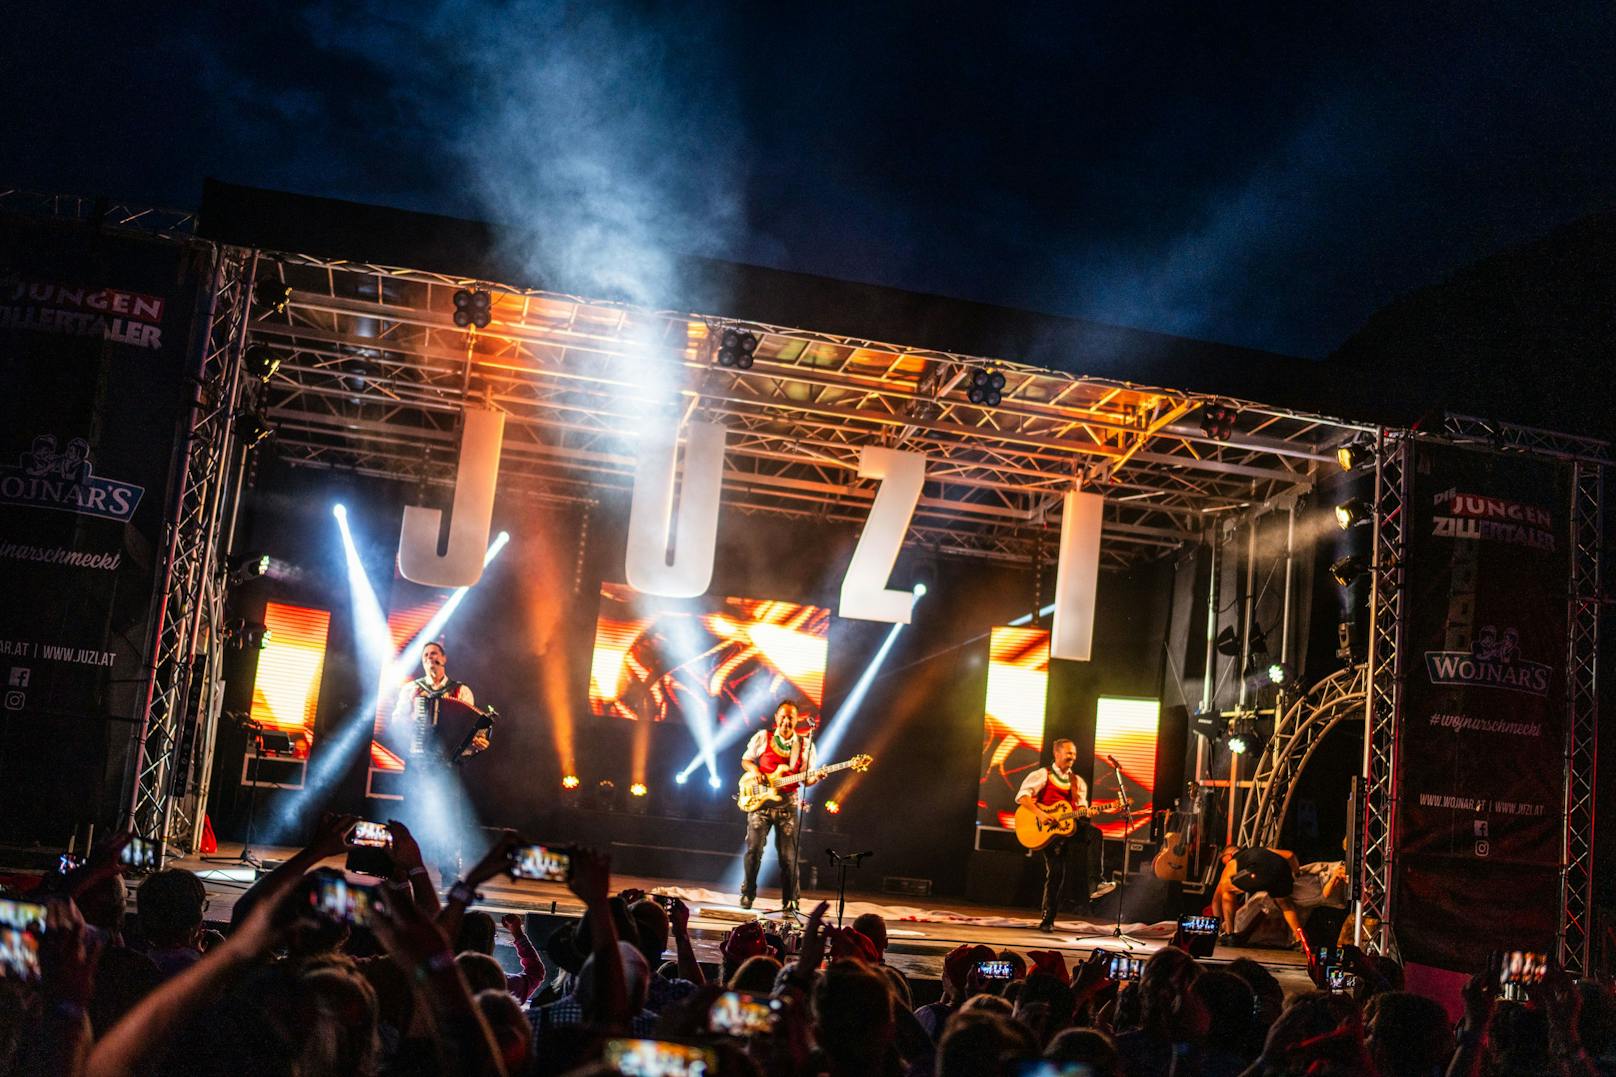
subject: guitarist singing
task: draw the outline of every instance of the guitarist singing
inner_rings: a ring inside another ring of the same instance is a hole
[[[1052,747],[1052,766],[1029,771],[1017,793],[1017,804],[1045,814],[1065,804],[1077,809],[1088,806],[1087,785],[1072,769],[1077,754],[1074,742],[1064,738],[1055,741]],[[1073,873],[1086,907],[1088,902],[1088,849],[1097,831],[1086,820],[1080,820],[1074,833],[1068,837],[1056,837],[1041,848],[1046,874],[1039,931],[1051,933],[1059,907],[1070,860],[1076,860]]]
[[[775,830],[775,846],[780,870],[783,911],[795,915],[798,911],[798,880],[796,874],[797,822],[797,785],[780,789],[782,799],[763,805],[748,813],[741,907],[750,910],[755,899],[757,875],[770,829]],[[776,707],[773,731],[762,730],[753,735],[742,758],[742,766],[747,772],[770,778],[779,778],[813,769],[816,755],[808,737],[799,735],[797,729],[799,714],[796,704],[788,700]]]

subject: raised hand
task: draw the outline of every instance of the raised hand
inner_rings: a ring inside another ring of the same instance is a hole
[[[804,932],[804,937],[799,959],[799,969],[810,974],[817,970],[824,957],[826,942],[823,921],[829,906],[827,901],[821,901],[808,914]]]
[[[503,830],[488,851],[466,875],[465,881],[474,888],[505,871],[510,863],[511,852],[525,841],[516,831],[507,828]]]
[[[418,843],[403,822],[391,818],[386,825],[392,836],[392,855],[396,870],[395,874],[407,875],[412,868],[424,867],[424,863]]]
[[[40,957],[43,991],[52,1000],[72,1003],[82,1008],[87,1005],[93,993],[94,976],[101,947],[100,936],[88,934],[80,912],[71,899],[50,901],[46,910],[45,933],[40,942]]]
[[[590,906],[606,902],[609,895],[610,877],[610,857],[592,849],[579,847],[571,850],[572,871],[567,884],[572,893]]]
[[[359,819],[357,815],[332,813],[323,813],[305,850],[319,859],[323,859],[341,854],[346,850],[348,836]]]
[[[688,933],[688,929],[690,914],[689,908],[683,900],[676,897],[666,906],[671,929],[676,933]]]
[[[500,923],[508,932],[514,936],[525,931],[523,918],[517,914],[508,912],[502,915]]]

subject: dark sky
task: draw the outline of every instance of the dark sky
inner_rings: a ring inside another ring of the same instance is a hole
[[[9,118],[0,139],[0,184],[194,206],[202,177],[529,225],[554,239],[534,260],[574,281],[655,290],[669,250],[695,253],[984,300],[1310,356],[1326,355],[1383,303],[1493,251],[1616,203],[1616,6],[1478,4],[766,4],[689,6],[537,3],[416,5],[377,3],[177,5],[161,16],[130,6],[22,4],[8,15],[0,72]]]

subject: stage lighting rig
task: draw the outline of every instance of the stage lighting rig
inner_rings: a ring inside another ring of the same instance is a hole
[[[279,369],[282,360],[278,352],[268,346],[260,344],[253,344],[245,349],[243,356],[243,364],[248,374],[259,381],[267,383]]]
[[[1364,559],[1361,555],[1351,554],[1337,560],[1331,564],[1328,571],[1330,575],[1339,586],[1348,587],[1367,571],[1367,566]]]
[[[824,806],[826,813],[834,815],[840,813],[842,809],[841,803],[834,799],[830,799],[825,802]]]
[[[637,798],[645,798],[648,794],[648,788],[644,783],[636,782],[630,785],[629,790],[630,796]]]
[[[453,296],[454,308],[453,320],[456,327],[465,328],[473,326],[479,328],[487,328],[491,321],[492,295],[483,289],[458,289]]]
[[[1244,717],[1236,719],[1231,728],[1226,742],[1230,752],[1237,755],[1256,754],[1260,753],[1264,743],[1264,739],[1258,730],[1255,718]]]
[[[1334,510],[1338,526],[1343,530],[1369,523],[1372,517],[1372,512],[1368,503],[1361,498],[1352,498],[1347,501],[1336,506]]]
[[[985,368],[976,368],[971,373],[968,384],[967,397],[970,403],[981,406],[990,407],[997,407],[1002,402],[1002,392],[1006,384],[1005,374],[995,369]]]
[[[1343,471],[1350,472],[1371,462],[1374,458],[1374,451],[1370,445],[1361,442],[1347,444],[1337,447],[1336,456],[1338,464]]]
[[[229,584],[239,585],[266,575],[269,571],[272,561],[268,553],[259,555],[250,555],[236,560],[228,576]]]
[[[293,289],[283,281],[271,278],[259,281],[254,287],[253,299],[258,306],[272,313],[281,314],[285,312]]]
[[[244,618],[237,618],[224,625],[223,638],[227,645],[237,650],[261,650],[268,646],[271,639],[271,631],[261,622],[249,621]]]
[[[236,433],[242,444],[248,451],[255,448],[275,433],[275,429],[263,414],[256,412],[246,412],[237,416]]]
[[[1213,404],[1202,407],[1200,421],[1202,430],[1205,435],[1217,441],[1227,441],[1234,432],[1239,413],[1233,408],[1223,405]]]
[[[749,331],[729,327],[723,329],[719,334],[714,355],[716,362],[722,367],[745,370],[752,369],[755,353],[759,342],[757,336]]]
[[[561,784],[564,790],[569,791],[575,791],[580,788],[581,783],[580,778],[575,774],[566,774],[561,780]]]

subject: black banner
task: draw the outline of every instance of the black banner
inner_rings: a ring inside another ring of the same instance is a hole
[[[1405,959],[1456,971],[1479,972],[1492,948],[1549,949],[1557,931],[1564,787],[1566,626],[1569,565],[1567,530],[1568,475],[1554,463],[1430,444],[1415,444],[1409,470],[1402,715],[1397,751],[1400,768],[1396,829],[1395,931]]]
[[[0,363],[7,388],[0,402],[0,677],[0,833],[11,839],[58,839],[72,823],[116,817],[127,747],[144,698],[150,610],[166,552],[163,521],[169,499],[177,432],[188,408],[187,365],[194,354],[193,327],[207,277],[207,252],[180,242],[104,234],[83,223],[0,217]]]

